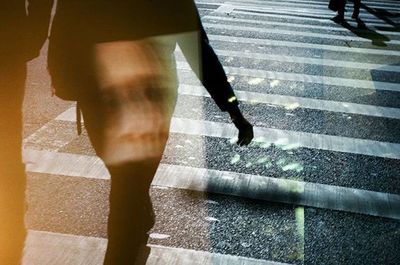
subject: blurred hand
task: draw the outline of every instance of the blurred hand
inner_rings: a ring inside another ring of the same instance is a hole
[[[252,140],[254,136],[253,130],[253,126],[240,114],[241,115],[231,115],[232,122],[233,122],[236,127],[239,131],[237,144],[240,146],[248,145]]]

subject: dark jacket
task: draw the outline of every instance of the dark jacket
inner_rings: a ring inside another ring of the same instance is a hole
[[[0,2],[0,57],[9,56],[17,56],[29,59],[37,55],[48,35],[48,31],[52,5],[53,5],[53,0],[29,0],[27,11],[26,13],[25,0],[5,0]]]
[[[96,78],[93,71],[92,47],[94,43],[122,40],[133,40],[147,37],[181,33],[190,32],[199,32],[200,38],[200,49],[205,58],[200,57],[203,83],[221,110],[228,110],[230,105],[237,105],[237,100],[232,101],[233,91],[226,79],[226,75],[214,52],[208,42],[207,36],[201,26],[201,22],[195,5],[192,0],[117,0],[113,1],[107,0],[58,0],[57,8],[51,31],[48,62],[53,85],[56,89],[56,95],[66,100],[78,100],[85,97],[91,97],[92,93],[97,93],[92,89],[96,83]]]
[[[54,17],[50,36],[48,65],[56,95],[67,100],[78,100],[82,98],[91,97],[96,91],[96,79],[94,75],[93,56],[92,58],[93,45],[97,43],[121,40],[134,40],[148,37],[194,31],[198,29],[198,21],[196,15],[196,9],[193,0],[75,0],[58,0],[56,12]]]

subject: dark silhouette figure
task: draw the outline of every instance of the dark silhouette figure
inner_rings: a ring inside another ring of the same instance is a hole
[[[110,1],[106,0],[88,1],[59,0],[51,32],[49,50],[49,69],[56,95],[64,99],[75,100],[82,111],[86,129],[98,156],[103,160],[111,175],[110,209],[108,225],[108,244],[104,264],[135,264],[145,264],[149,250],[146,246],[148,237],[147,233],[155,223],[149,192],[150,185],[159,164],[168,137],[170,124],[177,95],[177,80],[175,62],[172,54],[178,41],[186,44],[185,55],[191,59],[190,53],[198,55],[201,51],[212,56],[210,62],[202,56],[197,59],[198,64],[191,62],[192,66],[199,70],[198,74],[221,109],[229,111],[234,122],[239,129],[239,144],[248,144],[253,136],[252,126],[242,116],[231,88],[227,86],[226,77],[215,53],[208,44],[205,34],[199,34],[199,20],[195,5],[192,1],[182,0],[165,1],[161,0]],[[217,75],[206,70],[208,66],[221,72]]]
[[[363,4],[361,4],[361,0],[353,0],[354,6],[354,10],[352,16],[352,18],[356,20],[357,24],[357,28],[351,25],[344,19],[344,15],[346,2],[345,0],[331,0],[329,6],[330,9],[339,13],[335,17],[331,19],[336,23],[341,24],[345,28],[349,30],[356,35],[362,38],[370,39],[373,45],[378,46],[388,46],[384,43],[391,40],[386,36],[381,34],[367,27],[365,23],[359,17],[360,7],[362,7],[372,14],[372,9]],[[382,19],[382,15],[380,16],[375,12],[374,14]]]
[[[0,45],[0,142],[1,149],[0,157],[0,263],[9,265],[20,264],[26,233],[24,222],[25,204],[25,191],[26,183],[25,170],[22,160],[21,150],[22,146],[22,107],[26,74],[26,62],[39,55],[39,51],[47,37],[52,1],[48,0],[30,0],[26,13],[25,1],[21,0],[0,1],[0,36],[1,40]]]
[[[337,11],[337,16],[335,16],[332,20],[336,22],[336,23],[340,23],[344,22],[344,17],[346,2],[346,0],[331,0],[336,2],[335,9],[334,11]],[[354,19],[358,19],[359,17],[361,2],[361,0],[353,0],[353,9],[352,18]]]

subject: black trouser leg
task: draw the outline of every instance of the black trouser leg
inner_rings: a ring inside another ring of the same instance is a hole
[[[110,210],[108,222],[108,245],[104,264],[109,265],[130,265],[134,263],[141,249],[146,245],[148,236],[147,233],[152,227],[154,223],[154,218],[152,206],[149,194],[150,185],[156,171],[161,158],[131,162],[118,165],[107,166],[111,176],[110,206]],[[104,138],[104,110],[100,99],[96,99],[95,96],[90,100],[80,102],[85,122],[85,126],[97,154],[101,156]],[[148,257],[142,255],[142,265]]]
[[[358,18],[360,10],[361,2],[361,0],[353,0],[354,2],[354,8],[352,17],[354,18]]]
[[[346,0],[341,0],[340,3],[338,10],[338,16],[341,16],[339,17],[344,18],[345,8],[346,4]]]
[[[105,260],[105,264],[109,265],[114,264],[133,264],[138,255],[141,248],[146,245],[148,237],[147,233],[152,227],[154,223],[154,218],[152,206],[149,194],[149,190],[151,182],[157,168],[159,161],[148,161],[142,161],[116,166],[108,167],[112,177],[110,199],[110,211],[108,223],[108,246]]]

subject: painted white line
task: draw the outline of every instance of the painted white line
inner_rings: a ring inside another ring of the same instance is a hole
[[[282,72],[269,71],[253,69],[249,69],[236,67],[224,67],[227,74],[233,75],[248,76],[266,79],[293,81],[308,83],[312,83],[328,85],[349,87],[356,88],[360,88],[374,90],[382,90],[400,92],[400,85],[397,83],[393,83],[377,81],[371,81],[356,79],[340,78],[336,77],[322,76],[302,74]],[[184,62],[177,62],[178,69],[185,70],[191,70],[190,66]]]
[[[308,9],[313,10],[318,10],[325,11],[329,10],[328,7],[328,3],[319,3],[307,1],[271,1],[250,1],[246,0],[245,2],[243,1],[230,0],[226,2],[226,4],[248,6],[262,6],[267,7],[274,6],[295,7]],[[400,10],[400,7],[380,5],[368,5],[368,7],[373,8],[382,8],[388,11],[390,11],[395,12]],[[352,3],[347,4],[351,6],[352,6]],[[370,13],[364,12],[368,14]],[[362,7],[361,10],[363,11]]]
[[[309,7],[315,7],[322,6],[320,7],[327,9],[327,4],[325,0],[325,2],[315,1],[310,1],[298,0],[294,1],[287,0],[278,2],[288,6],[291,5],[305,5]],[[394,2],[396,3],[398,7],[396,7],[392,4],[381,2],[367,2],[363,1],[363,5],[364,4],[371,8],[386,8],[392,10],[398,10],[400,9],[400,5],[398,2]],[[248,0],[244,1],[234,0],[228,0],[230,1],[225,3],[231,3],[246,4],[250,4],[269,5],[269,3],[274,3],[277,1],[271,1],[265,0],[267,1]],[[203,2],[196,1],[196,3],[201,3]]]
[[[249,11],[234,10],[232,13],[235,14],[239,14],[250,15],[254,17],[271,17],[280,18],[293,19],[303,21],[310,21],[322,23],[327,23],[331,25],[333,27],[338,28],[339,26],[334,23],[334,22],[327,18],[321,18],[321,16],[309,14],[309,15],[302,17],[289,12],[284,12],[277,10],[272,10],[267,13],[257,13]],[[390,27],[394,30],[387,32],[395,32],[396,30],[397,29],[392,26],[385,23],[379,23],[373,22],[366,20],[362,20],[369,25],[367,26],[369,27],[374,26],[374,30],[377,27]],[[356,25],[357,24],[352,21],[348,21],[349,23],[355,27]]]
[[[58,150],[66,145],[76,137],[73,130],[62,130],[54,126],[54,121],[51,120],[43,126],[32,134],[23,140],[24,144],[28,144],[30,148],[31,147],[35,147],[37,145],[41,145],[46,142],[46,147],[52,150]]]
[[[26,165],[26,170],[30,172],[53,174],[54,175],[63,175],[79,177],[84,177],[98,179],[110,179],[109,174],[102,161],[97,157],[93,156],[70,154],[69,153],[53,152],[42,150],[24,149],[23,152],[24,161]]]
[[[397,195],[356,189],[313,183],[246,174],[242,174],[234,172],[212,170],[201,168],[194,168],[185,166],[169,165],[161,164],[152,185],[166,187],[192,190],[237,196],[261,200],[272,201],[327,209],[358,213],[391,218],[400,220],[400,196]]]
[[[247,11],[265,12],[265,13],[278,11],[284,14],[295,14],[300,17],[303,16],[317,16],[323,18],[329,19],[333,17],[335,13],[327,8],[325,9],[317,9],[305,7],[301,8],[302,7],[293,7],[290,5],[281,5],[275,2],[274,4],[268,5],[267,4],[263,5],[244,5],[242,4],[234,5],[234,10]],[[377,23],[388,24],[386,22],[367,12],[360,12],[360,18],[365,22],[372,22]],[[229,2],[233,5],[235,3]]]
[[[319,25],[292,23],[277,22],[273,21],[265,20],[245,19],[232,17],[223,17],[208,15],[202,18],[203,21],[210,20],[217,20],[229,22],[241,22],[250,24],[263,25],[283,26],[288,27],[299,28],[312,29],[316,29],[325,30],[330,32],[334,31],[349,32],[349,30],[345,28],[341,27],[333,26],[332,24],[324,26]],[[400,36],[400,32],[395,32],[381,31],[377,30],[376,32],[385,35],[396,35]],[[294,20],[302,20],[296,18]],[[210,21],[215,22],[216,21]]]
[[[287,96],[271,94],[267,94],[252,92],[237,90],[235,90],[236,95],[239,100],[250,103],[272,104],[292,109],[299,108],[315,109],[318,110],[335,112],[370,116],[387,118],[400,119],[400,109],[360,104],[314,99],[299,97]],[[202,86],[188,85],[179,85],[179,95],[185,95],[207,97],[211,97],[208,93]]]
[[[289,265],[289,264],[270,261],[265,260],[261,260],[230,255],[226,255],[201,251],[192,250],[180,248],[175,248],[160,246],[152,245],[148,245],[151,246],[151,253],[149,258],[147,264],[152,265],[210,265],[214,265],[218,264],[223,265]]]
[[[327,59],[323,58],[297,57],[293,56],[277,55],[262,53],[254,53],[246,51],[238,51],[226,50],[214,49],[218,55],[225,56],[244,58],[255,59],[270,60],[283,62],[305,64],[309,64],[325,66],[349,68],[370,70],[379,71],[383,71],[396,72],[400,73],[400,66],[395,66],[380,64],[365,63],[361,62],[344,61]]]
[[[346,137],[318,134],[292,131],[266,128],[255,127],[254,131],[256,138],[263,139],[264,144],[272,143],[276,145],[293,145],[307,148],[324,150],[372,156],[396,159],[400,159],[400,144],[391,143]],[[180,118],[173,118],[170,131],[173,133],[179,133],[191,135],[226,138],[230,139],[236,137],[236,129],[233,125],[229,124],[206,121],[202,121]]]
[[[233,172],[166,164],[160,164],[151,186],[155,186],[183,189],[244,197],[248,198],[307,206],[365,214],[390,218],[400,219],[400,196],[391,194],[313,183],[255,175],[237,173]],[[31,163],[27,170],[32,172],[98,179],[111,179],[109,175],[99,158],[80,155],[46,151],[24,150],[24,158]],[[62,163],[66,165],[56,172],[50,168],[41,166],[40,164],[53,165]],[[103,176],[89,172],[85,168],[97,168],[97,172],[103,172]],[[74,163],[75,159],[80,163]]]
[[[272,34],[279,34],[283,35],[300,36],[305,37],[320,38],[334,40],[353,41],[366,42],[370,42],[372,40],[356,36],[348,36],[328,34],[317,33],[300,31],[291,30],[273,29],[268,28],[268,29],[258,27],[240,26],[233,25],[219,24],[203,23],[204,28],[210,28],[228,30],[236,30],[244,32],[252,31],[252,32]],[[389,40],[384,43],[396,44],[400,44],[400,40]]]
[[[211,41],[221,41],[228,42],[231,44],[238,43],[253,44],[270,46],[289,47],[296,48],[317,49],[329,51],[354,53],[369,54],[381,55],[388,56],[400,56],[400,51],[362,48],[345,47],[332,45],[328,45],[307,43],[286,41],[272,40],[266,39],[250,38],[230,36],[226,36],[209,34],[208,36]]]
[[[223,13],[227,14],[231,13],[234,9],[234,6],[227,4],[223,4],[214,11],[217,13]]]
[[[205,1],[196,1],[196,4],[205,4],[216,5],[229,4],[252,5],[256,4],[260,5],[269,6],[270,3],[276,3],[276,1],[270,0],[265,1],[249,0],[244,1],[238,0],[221,1],[216,1],[209,2]],[[373,8],[389,9],[394,11],[400,8],[400,4],[395,1],[389,1],[385,0],[385,2],[367,1],[369,2],[363,0],[362,4],[364,4],[370,8],[375,9]],[[288,6],[299,3],[311,8],[316,7],[321,7],[327,9],[328,3],[325,1],[317,1],[295,0],[287,0],[283,1],[278,2],[284,4]],[[350,6],[352,9],[352,5],[350,2]],[[364,11],[367,12],[369,11]]]
[[[107,244],[107,240],[103,238],[54,233],[41,231],[29,230],[25,245],[24,256],[22,265],[78,265],[94,265],[103,264]]]
[[[103,238],[64,234],[41,231],[29,230],[26,242],[24,259],[22,265],[75,265],[79,264],[84,265],[94,265],[103,264],[107,243],[107,239]],[[281,263],[229,255],[179,248],[175,248],[156,245],[147,245],[152,248],[146,264],[151,265],[213,265],[217,264],[226,265],[286,265]]]
[[[295,145],[299,147],[357,154],[396,159],[400,159],[400,144],[354,138],[311,133],[283,130],[260,127],[254,127],[255,137],[261,139],[266,143],[273,143],[279,145]],[[181,118],[173,118],[171,124],[170,132],[192,135],[213,137],[226,138],[230,139],[236,137],[237,131],[235,127],[231,124],[207,121],[203,121]],[[75,110],[71,107],[62,117],[64,121],[75,121]]]

